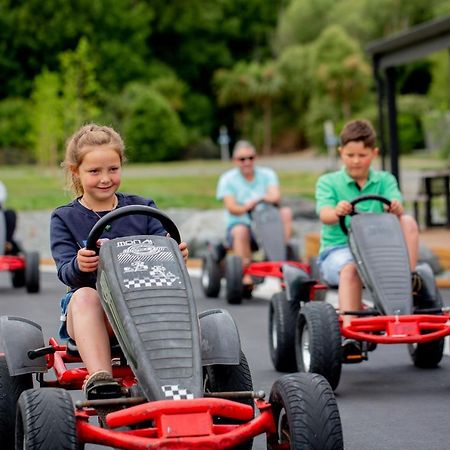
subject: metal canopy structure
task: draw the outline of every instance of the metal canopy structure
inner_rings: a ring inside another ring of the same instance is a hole
[[[390,170],[397,179],[400,186],[398,131],[397,126],[396,87],[396,67],[424,57],[431,53],[441,50],[450,48],[450,16],[446,16],[440,19],[423,23],[408,30],[390,37],[372,42],[366,48],[366,52],[371,56],[375,80],[377,85],[380,144],[383,161],[383,167],[385,167],[386,146],[385,139],[385,110],[387,114],[389,144]]]

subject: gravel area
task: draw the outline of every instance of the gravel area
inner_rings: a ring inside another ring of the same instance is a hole
[[[223,238],[225,234],[224,213],[223,209],[200,210],[186,209],[169,209],[164,211],[174,220],[180,231],[183,240],[189,244],[191,257],[198,257],[207,240],[218,238]],[[34,211],[30,212],[19,212],[16,237],[21,243],[24,249],[30,251],[38,251],[43,260],[51,260],[49,232],[49,226],[51,211]],[[294,233],[299,242],[303,242],[304,234],[310,231],[318,231],[319,225],[314,213],[314,207],[311,203],[300,200],[289,203],[294,213]]]

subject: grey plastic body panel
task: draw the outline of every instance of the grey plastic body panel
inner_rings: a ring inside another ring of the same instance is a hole
[[[309,286],[315,284],[315,280],[312,279],[311,276],[301,269],[288,263],[282,265],[283,276],[284,282],[286,286],[286,297],[288,301],[305,301],[309,300]]]
[[[47,366],[45,356],[40,357],[33,360],[28,358],[28,351],[44,347],[44,340],[41,326],[25,318],[9,316],[0,316],[0,345],[4,352],[10,375],[15,376],[28,373],[47,372]]]
[[[203,366],[219,364],[226,365],[238,365],[240,362],[240,351],[241,347],[239,333],[235,323],[228,311],[222,309],[206,310],[199,314],[200,325],[202,360]]]
[[[284,240],[284,230],[279,210],[275,206],[263,203],[256,207],[252,214],[252,219],[255,232],[259,247],[263,249],[267,260],[270,261],[285,261],[287,258],[286,246]]]
[[[382,313],[390,315],[396,314],[403,315],[412,314],[412,291],[408,252],[398,218],[392,214],[367,214],[355,215],[350,222],[349,237],[349,244],[356,263],[357,268],[365,286],[370,292],[374,302]]]
[[[4,254],[5,245],[6,241],[6,222],[5,218],[4,211],[0,209],[0,254]]]
[[[177,244],[173,239],[159,236],[134,236],[130,238],[120,238],[105,242],[101,247],[97,286],[105,310],[124,353],[144,393],[149,400],[154,400],[171,398],[173,391],[182,392],[182,398],[202,397],[203,393],[202,382],[203,378],[200,345],[199,327],[193,292],[188,273]]]

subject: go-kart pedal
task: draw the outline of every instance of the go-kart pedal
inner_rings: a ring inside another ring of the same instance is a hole
[[[344,363],[358,363],[362,361],[367,359],[367,355],[363,350],[361,342],[353,339],[345,339],[342,344],[342,359]]]
[[[242,297],[245,299],[249,299],[252,297],[252,293],[254,288],[254,284],[253,283],[249,283],[247,284],[243,284],[243,288]]]
[[[113,379],[112,375],[108,372],[104,371],[98,371],[89,376],[84,385],[84,390],[87,400],[98,400],[115,398],[119,398],[123,396],[122,387],[117,381]]]

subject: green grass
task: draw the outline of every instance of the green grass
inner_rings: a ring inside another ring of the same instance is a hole
[[[231,167],[231,163],[214,160],[189,161],[149,164],[125,164],[120,191],[153,198],[162,210],[173,207],[205,209],[222,207],[222,203],[215,199],[216,184],[221,173]],[[64,190],[64,178],[62,170],[58,168],[43,168],[35,166],[5,166],[0,168],[0,178],[5,184],[8,190],[7,206],[19,211],[34,210],[50,210],[72,200],[72,194]],[[298,170],[284,170],[277,169],[283,197],[314,199],[314,191],[316,180],[320,174],[302,169],[301,164],[296,162],[295,158],[287,164],[298,165]],[[401,169],[425,170],[445,168],[447,163],[434,155],[418,154],[418,155],[402,157],[400,164]]]
[[[215,199],[216,184],[219,176],[230,165],[218,162],[185,162],[177,163],[138,165],[125,165],[120,191],[153,198],[161,209],[165,209],[173,207],[206,209],[223,207],[221,203]],[[0,178],[6,186],[8,191],[7,207],[13,208],[19,211],[34,210],[50,210],[71,200],[73,195],[64,190],[64,177],[61,169],[40,168],[33,166],[9,166],[0,168]],[[314,187],[318,174],[307,172],[300,173],[278,171],[283,197],[299,197],[314,198]]]

